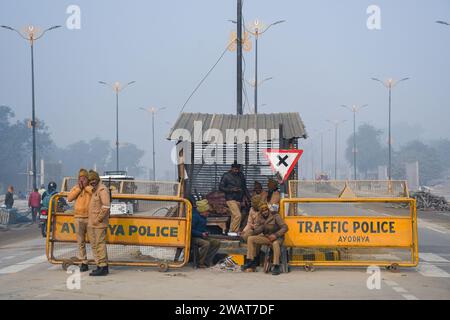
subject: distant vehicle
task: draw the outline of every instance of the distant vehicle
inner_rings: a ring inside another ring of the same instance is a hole
[[[319,173],[321,174],[316,175],[316,180],[321,181],[328,181],[329,179],[329,178],[328,174],[324,173]]]

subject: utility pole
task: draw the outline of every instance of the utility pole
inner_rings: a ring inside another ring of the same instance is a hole
[[[141,110],[151,113],[152,117],[152,155],[153,173],[152,178],[153,176],[153,181],[156,181],[156,173],[155,146],[155,113],[156,113],[162,110],[166,109],[166,107],[159,108],[151,107],[149,108],[138,108]]]
[[[356,156],[357,152],[356,135],[356,113],[362,109],[363,108],[367,106],[367,104],[359,106],[358,105],[354,105],[350,107],[346,105],[341,105],[341,107],[343,107],[347,109],[353,113],[353,160],[354,176],[354,180],[357,180],[357,160]]]
[[[338,129],[339,125],[345,122],[345,120],[326,120],[329,122],[333,124],[335,128],[335,155],[334,172],[335,180],[337,180],[337,166],[338,148]]]
[[[242,0],[237,0],[237,57],[237,115],[243,115],[242,92],[243,81],[242,74]]]

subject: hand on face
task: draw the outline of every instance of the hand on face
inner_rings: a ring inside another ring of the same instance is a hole
[[[78,183],[80,188],[82,189],[88,186],[89,182],[87,178],[88,177],[83,176],[79,178]]]

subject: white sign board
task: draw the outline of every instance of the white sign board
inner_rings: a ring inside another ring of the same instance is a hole
[[[120,202],[118,203],[111,203],[110,211],[110,215],[126,215],[128,211],[127,208],[127,203]]]
[[[275,174],[279,176],[283,182],[288,178],[301,156],[304,150],[292,149],[287,149],[283,150],[279,149],[266,149],[266,155],[268,160]]]

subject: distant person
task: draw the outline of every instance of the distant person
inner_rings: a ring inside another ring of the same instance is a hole
[[[261,210],[261,218],[263,219],[263,223],[258,227],[254,229],[254,235],[248,237],[247,244],[247,261],[242,268],[245,271],[251,270],[254,271],[259,263],[258,258],[258,254],[262,245],[271,245],[273,252],[273,264],[272,275],[280,275],[280,267],[281,247],[284,240],[284,236],[288,229],[287,225],[278,213],[268,210]]]
[[[268,182],[268,191],[267,202],[269,206],[269,210],[277,212],[279,211],[279,205],[281,197],[281,195],[279,185],[277,181],[273,179],[269,179]]]
[[[255,181],[254,184],[253,192],[252,193],[252,197],[256,195],[260,196],[262,200],[262,201],[266,202],[267,200],[268,193],[265,191],[264,191],[261,183],[257,181]]]
[[[88,174],[89,185],[92,187],[92,196],[89,204],[88,223],[88,231],[89,239],[97,268],[88,275],[93,276],[105,276],[109,274],[108,260],[106,243],[107,229],[109,223],[110,209],[110,196],[108,188],[101,182],[98,173],[91,169]]]
[[[231,170],[223,174],[219,186],[219,190],[225,193],[225,197],[227,205],[231,212],[230,232],[238,233],[242,217],[241,208],[241,202],[247,203],[250,199],[250,195],[248,190],[246,186],[246,180],[244,174],[240,171],[241,167],[236,161],[231,165]]]
[[[6,209],[12,209],[12,208],[14,204],[14,188],[11,184],[8,188],[7,193],[6,192],[4,203],[6,207]]]
[[[192,243],[198,246],[199,250],[199,267],[204,268],[212,266],[213,259],[220,247],[220,241],[213,239],[209,238],[209,234],[207,231],[207,218],[209,214],[210,208],[208,200],[204,199],[196,202],[197,210],[193,210],[191,234],[192,234]]]
[[[33,223],[35,223],[37,219],[36,219],[39,213],[39,211],[41,204],[41,196],[39,193],[37,188],[34,188],[32,192],[30,193],[28,201],[28,205],[31,210],[32,215],[32,219]]]
[[[57,184],[54,182],[52,181],[48,183],[47,190],[43,193],[43,197],[41,201],[41,205],[46,208],[49,209],[50,201],[51,197],[55,194],[57,194]]]
[[[45,194],[46,190],[44,183],[43,185],[42,183],[38,191],[41,197],[41,202],[43,198],[44,196],[44,192]]]
[[[89,270],[86,249],[86,238],[88,227],[88,222],[89,206],[92,196],[92,186],[89,185],[88,175],[88,171],[83,168],[79,170],[78,179],[78,184],[71,189],[67,198],[69,202],[75,201],[74,210],[75,226],[77,234],[77,241],[79,250],[78,253],[78,257],[81,262],[80,272],[85,272]]]

